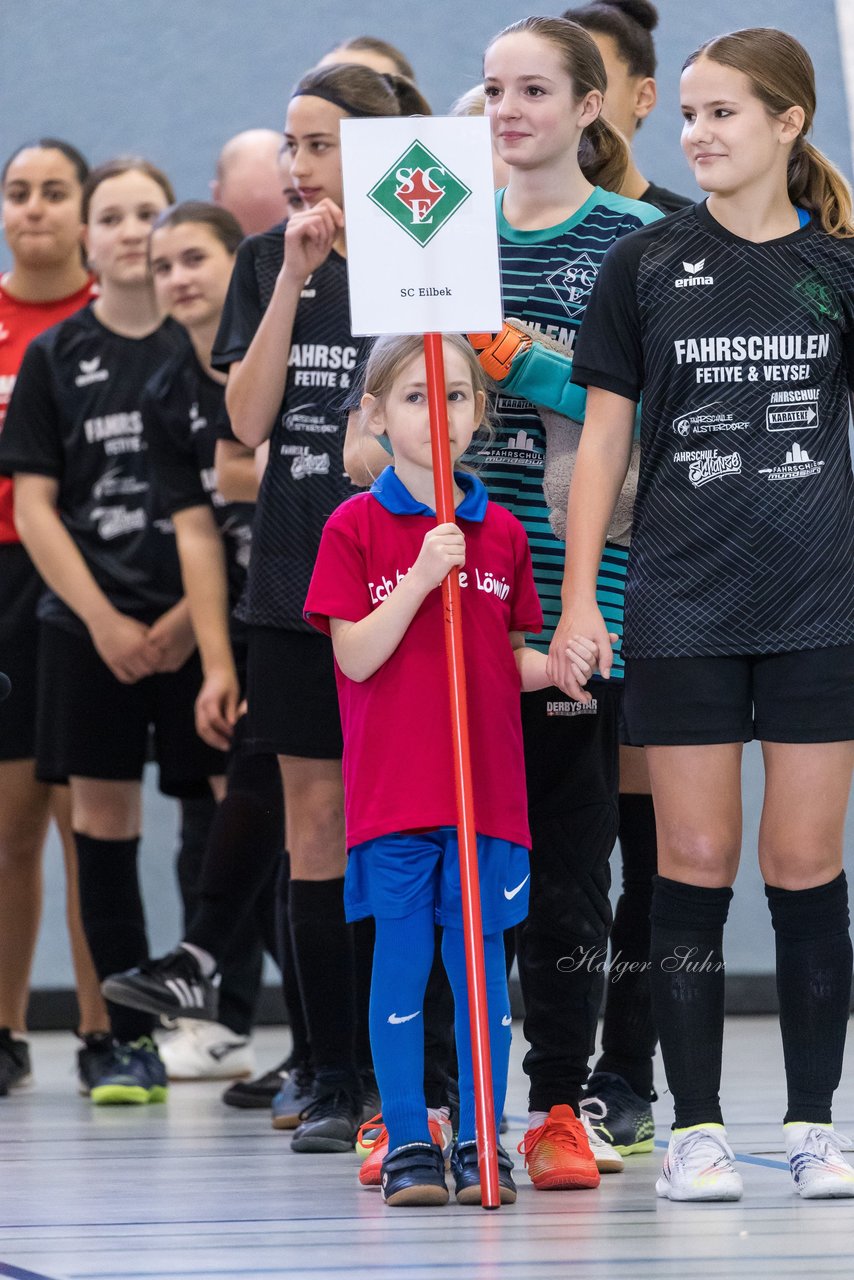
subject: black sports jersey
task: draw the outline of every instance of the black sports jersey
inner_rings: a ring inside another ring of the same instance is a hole
[[[227,502],[217,490],[215,467],[216,440],[226,432],[225,386],[211,378],[201,365],[191,346],[172,357],[150,380],[143,393],[142,407],[144,436],[148,446],[157,501],[167,517],[192,507],[211,505],[223,538],[227,564],[230,604],[235,606],[243,589],[249,562],[254,503]]]
[[[334,251],[305,284],[295,318],[284,398],[272,430],[269,458],[260,489],[254,525],[248,589],[237,613],[248,623],[311,632],[313,628],[303,619],[303,608],[323,528],[331,512],[355,491],[342,465],[347,401],[368,340],[350,334],[348,286],[345,260]],[[245,356],[266,309],[284,259],[283,228],[278,227],[247,240],[240,247],[212,357],[213,366],[224,369]]]
[[[677,211],[693,205],[694,201],[689,198],[652,183],[650,183],[639,199],[643,202],[652,204],[666,214]]]
[[[171,320],[141,340],[120,336],[100,323],[89,306],[35,338],[27,349],[10,403],[0,444],[0,470],[5,474],[32,473],[55,478],[59,483],[58,512],[101,590],[119,611],[151,623],[181,598],[182,586],[172,523],[158,517],[153,502],[141,411],[143,387],[154,371],[187,341],[185,332]],[[39,606],[39,616],[77,631],[84,625],[53,592],[47,591]]]
[[[854,241],[831,238],[811,224],[783,238],[755,245],[726,231],[701,203],[618,241],[605,257],[576,345],[573,379],[637,401],[642,391],[641,462],[627,583],[624,653],[635,658],[784,652],[848,644],[854,641],[854,482],[848,445],[849,387],[854,385]]]

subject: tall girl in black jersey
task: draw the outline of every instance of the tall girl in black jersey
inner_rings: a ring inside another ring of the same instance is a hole
[[[246,601],[241,612],[250,625],[248,692],[250,733],[273,746],[279,757],[284,785],[292,876],[288,914],[316,1071],[315,1098],[293,1140],[295,1151],[345,1151],[353,1147],[361,1112],[362,1074],[370,1063],[366,1016],[360,1018],[356,1043],[354,971],[366,998],[369,981],[371,937],[360,924],[351,935],[343,914],[344,832],[340,726],[330,643],[303,622],[303,607],[325,519],[352,491],[342,463],[344,404],[351,392],[364,343],[350,335],[343,220],[339,124],[344,117],[400,115],[397,99],[387,80],[363,66],[321,68],[302,78],[290,101],[285,129],[293,177],[307,208],[289,219],[283,241],[280,229],[252,239],[241,248],[214,353],[214,364],[230,370],[226,399],[235,435],[252,448],[270,440],[270,453],[259,496]]]
[[[245,717],[240,710],[246,665],[246,628],[230,615],[245,586],[255,502],[226,502],[219,491],[214,463],[217,440],[231,435],[225,408],[225,376],[211,368],[210,355],[242,233],[236,219],[221,207],[189,200],[164,211],[152,227],[150,255],[155,291],[162,310],[184,325],[191,340],[150,379],[143,398],[144,429],[159,501],[174,523],[183,578],[205,676],[196,704],[196,723],[201,737],[216,748],[230,748],[226,794],[218,809],[204,855],[185,900],[185,930],[181,946],[163,958],[107,980],[104,989],[113,1001],[179,1019],[207,1072],[239,1056],[252,1025],[257,982],[247,984],[244,967],[252,971],[259,936],[281,965],[293,1041],[292,1053],[274,1075],[279,1104],[274,1104],[274,1119],[289,1119],[292,1128],[308,1099],[309,1053],[291,952],[290,931],[277,908],[276,881],[283,839],[282,784],[275,756],[247,741]],[[258,1083],[236,1092],[237,1098],[271,1104]],[[286,910],[288,876],[283,866],[277,894]],[[171,1075],[175,1075],[168,1039],[161,1049]],[[243,464],[254,476],[254,461],[248,456]],[[222,973],[218,991],[212,979],[215,969]]]
[[[577,632],[594,638],[603,674],[613,665],[609,639],[595,600],[596,565],[610,510],[625,474],[636,404],[643,392],[642,456],[628,577],[625,633],[627,729],[632,743],[646,746],[656,808],[660,859],[652,900],[651,981],[655,1016],[675,1112],[674,1130],[657,1193],[675,1200],[737,1199],[743,1190],[724,1131],[719,1099],[724,1001],[722,938],[741,848],[741,743],[754,737],[762,742],[766,782],[758,854],[776,939],[777,977],[788,1099],[783,1131],[794,1184],[803,1198],[853,1196],[854,1176],[831,1125],[831,1102],[841,1074],[852,974],[847,885],[842,865],[843,828],[854,764],[854,485],[848,443],[849,400],[854,381],[854,229],[849,190],[830,162],[807,141],[816,106],[813,64],[797,40],[773,29],[752,29],[712,39],[688,59],[682,74],[683,150],[708,200],[622,241],[607,255],[577,345],[573,377],[589,388],[587,418],[571,493],[564,612],[550,658],[553,673],[576,696],[586,697],[560,659],[560,641]]]
[[[91,174],[84,189],[87,252],[102,289],[95,303],[35,339],[24,358],[0,444],[0,467],[16,476],[16,518],[21,537],[49,590],[41,602],[40,702],[36,744],[38,773],[48,779],[70,777],[84,928],[100,978],[146,958],[147,946],[136,864],[140,825],[140,779],[153,723],[162,791],[184,797],[209,791],[207,778],[222,771],[222,756],[201,742],[193,730],[193,707],[201,675],[170,526],[154,513],[140,409],[145,381],[187,338],[173,321],[160,322],[148,267],[147,242],[151,222],[174,195],[165,176],[142,160],[111,161]],[[95,1103],[155,1101],[165,1095],[165,1073],[150,1037],[152,1017],[113,1007],[110,1012],[115,1045],[106,1045],[87,1081]]]

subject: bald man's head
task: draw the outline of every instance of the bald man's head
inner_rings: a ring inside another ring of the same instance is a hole
[[[289,212],[284,194],[278,156],[282,145],[282,136],[272,129],[253,129],[241,132],[226,142],[217,161],[216,178],[211,184],[213,201],[235,215],[246,235],[264,231],[283,219]]]

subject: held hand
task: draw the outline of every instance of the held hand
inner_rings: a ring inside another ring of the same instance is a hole
[[[149,629],[147,646],[154,672],[169,673],[178,671],[190,657],[196,647],[195,637],[187,611],[173,608],[159,618]]]
[[[132,684],[154,672],[154,667],[148,643],[149,629],[145,624],[114,610],[102,621],[90,629],[90,635],[97,652],[119,681],[126,684]]]
[[[302,284],[312,272],[318,269],[327,258],[338,234],[344,229],[344,218],[342,209],[326,196],[311,208],[293,214],[288,220],[284,235],[285,253],[283,272],[286,278]]]
[[[205,679],[195,704],[195,720],[197,733],[209,745],[220,750],[227,750],[232,740],[234,727],[238,717],[240,692],[236,673],[232,670],[211,670]]]
[[[613,662],[612,645],[617,639],[616,635],[608,632],[600,611],[595,605],[582,608],[568,608],[564,611],[551,643],[546,671],[550,680],[574,700],[589,703],[592,696],[584,688],[594,666],[598,664],[601,675],[609,679]]]
[[[440,585],[454,567],[462,568],[465,562],[465,536],[455,523],[444,523],[429,531],[425,537],[418,557],[411,571],[417,581],[428,591]]]

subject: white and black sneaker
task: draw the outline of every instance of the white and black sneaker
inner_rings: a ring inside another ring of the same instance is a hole
[[[203,1021],[215,1021],[217,1016],[219,976],[206,977],[194,955],[182,947],[158,960],[150,960],[133,969],[107,977],[101,984],[101,990],[105,998],[117,1004],[174,1019],[197,1019]]]

